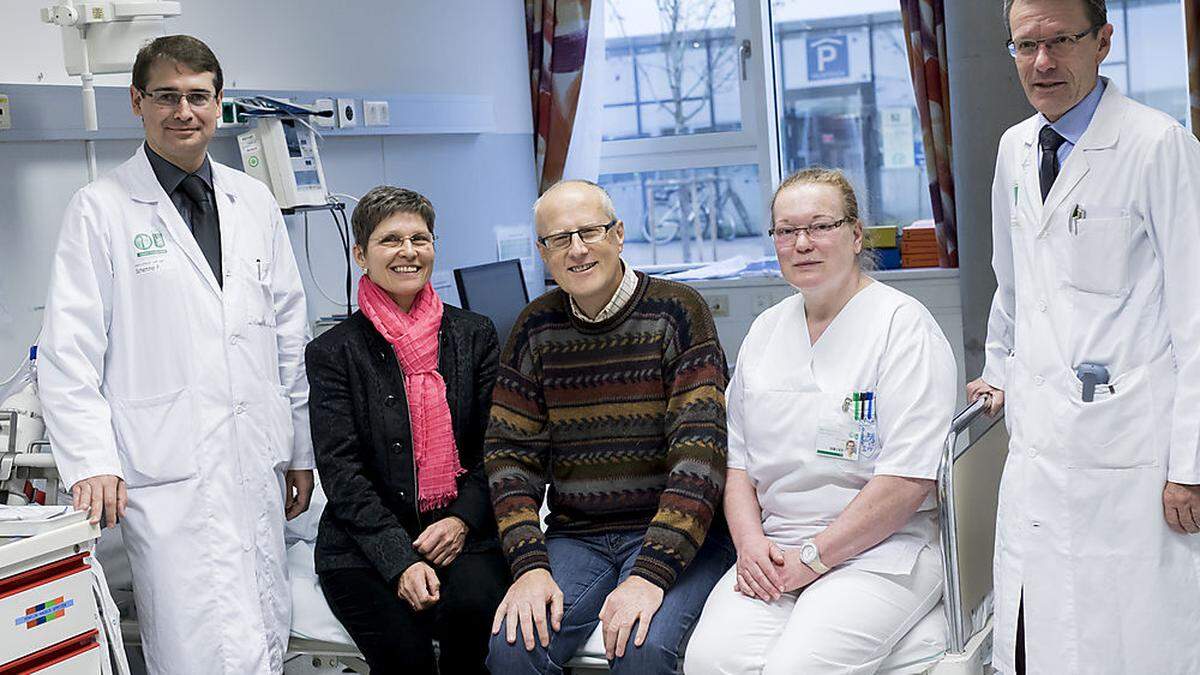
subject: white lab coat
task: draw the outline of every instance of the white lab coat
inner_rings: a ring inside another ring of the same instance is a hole
[[[998,284],[989,321],[985,382],[1005,390],[1011,443],[1000,491],[995,566],[996,666],[1012,673],[1017,614],[1023,588],[1028,673],[1116,673],[1195,674],[1200,666],[1200,537],[1170,532],[1162,514],[1164,482],[1200,483],[1200,244],[1200,144],[1171,118],[1124,97],[1110,81],[1091,124],[1068,158],[1043,206],[1039,186],[1038,116],[1010,128],[1001,140],[993,189],[993,264]],[[1074,368],[1085,361],[1107,366],[1114,388],[1099,387],[1092,403],[1083,403]],[[1085,216],[1071,224],[1077,206]]]
[[[189,230],[157,180],[142,148],[128,162],[76,193],[67,210],[54,259],[39,356],[39,385],[54,455],[66,486],[99,473],[124,477],[130,498],[123,531],[132,566],[139,619],[149,667],[155,673],[280,673],[289,630],[290,604],[284,553],[283,470],[313,467],[307,409],[308,387],[302,360],[307,332],[305,298],[281,213],[266,187],[245,174],[213,162],[213,179],[220,222],[224,282],[222,290]]]

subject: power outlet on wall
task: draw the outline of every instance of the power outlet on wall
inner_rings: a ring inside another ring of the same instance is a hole
[[[11,129],[11,116],[9,100],[8,96],[0,93],[0,129]]]
[[[365,126],[388,126],[390,122],[389,106],[387,101],[371,101],[363,100],[363,117]]]
[[[338,128],[357,127],[359,123],[357,107],[355,99],[351,98],[339,98],[337,101],[337,107],[336,112],[337,124]]]

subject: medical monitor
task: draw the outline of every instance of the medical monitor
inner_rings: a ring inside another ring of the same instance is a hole
[[[528,295],[520,262],[517,258],[477,266],[455,269],[454,274],[462,308],[482,314],[490,318],[495,325],[501,345],[505,344],[509,334],[519,314],[528,302]]]

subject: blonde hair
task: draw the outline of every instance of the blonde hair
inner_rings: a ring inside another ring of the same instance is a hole
[[[786,189],[797,186],[812,184],[832,186],[840,193],[844,217],[866,228],[859,215],[859,205],[855,189],[845,173],[837,169],[815,166],[799,170],[786,177],[775,190],[770,206],[771,220],[774,224],[774,208],[779,195]],[[878,255],[870,246],[864,232],[863,249],[855,256],[862,271],[872,271],[878,268]]]

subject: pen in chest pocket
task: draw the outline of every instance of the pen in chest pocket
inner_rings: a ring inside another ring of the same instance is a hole
[[[1079,229],[1078,226],[1079,221],[1086,218],[1086,213],[1080,204],[1076,204],[1071,213],[1069,220],[1069,231],[1073,234],[1078,234]]]

